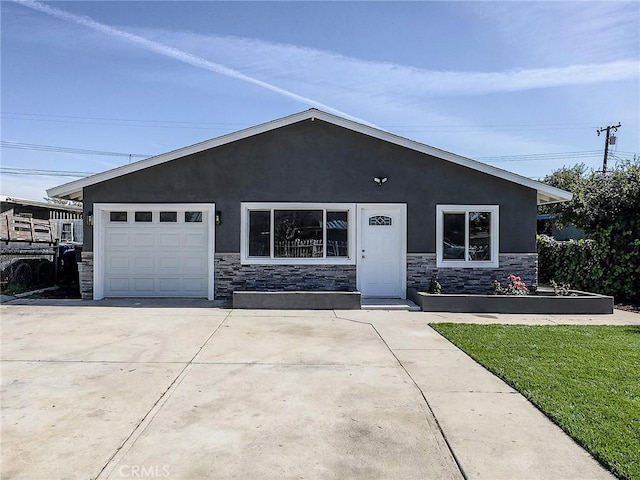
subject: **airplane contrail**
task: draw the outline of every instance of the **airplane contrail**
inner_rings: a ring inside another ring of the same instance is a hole
[[[145,49],[190,65],[253,84],[283,96],[293,99],[302,103],[315,106],[323,110],[363,123],[370,125],[370,123],[310,98],[302,96],[277,86],[246,75],[240,72],[173,47],[168,46],[96,21],[89,17],[76,15],[33,0],[10,0],[16,3],[47,14],[62,20],[78,24],[103,33],[112,37],[118,38],[138,45]]]

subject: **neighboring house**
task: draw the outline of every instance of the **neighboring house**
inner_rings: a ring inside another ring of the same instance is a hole
[[[49,196],[84,201],[85,231],[81,270],[84,297],[152,296],[205,297],[211,299],[230,299],[234,290],[279,291],[301,290],[360,291],[364,297],[405,297],[408,286],[426,290],[433,272],[437,272],[445,292],[471,291],[489,292],[494,278],[503,280],[512,272],[534,287],[537,282],[536,205],[569,200],[572,194],[535,181],[365,125],[320,111],[310,110],[137,162],[47,190]]]
[[[541,235],[548,235],[559,241],[572,240],[579,240],[585,238],[585,232],[573,225],[567,225],[561,228],[558,227],[556,220],[559,215],[557,214],[538,214],[537,219],[537,233]]]
[[[3,232],[0,236],[0,240],[7,242],[12,240],[16,237],[20,237],[19,232],[12,232],[9,223],[13,218],[18,218],[38,220],[49,221],[52,235],[51,241],[83,243],[82,207],[49,203],[4,196],[0,196],[0,226]]]

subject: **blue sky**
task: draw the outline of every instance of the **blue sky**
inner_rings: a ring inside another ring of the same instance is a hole
[[[2,0],[1,7],[2,194],[38,200],[45,196],[45,189],[76,179],[56,175],[34,175],[34,171],[97,172],[171,150],[314,107],[365,122],[391,132],[529,177],[540,178],[562,166],[583,162],[596,169],[602,165],[603,137],[596,136],[596,128],[622,123],[610,162],[640,154],[640,2],[199,2],[130,1],[45,2]]]

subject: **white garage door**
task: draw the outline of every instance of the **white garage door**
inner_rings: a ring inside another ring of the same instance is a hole
[[[213,233],[210,210],[197,205],[151,205],[119,206],[112,205],[101,213],[103,252],[102,257],[104,277],[104,297],[208,297],[211,290],[209,285],[212,260],[210,237]]]

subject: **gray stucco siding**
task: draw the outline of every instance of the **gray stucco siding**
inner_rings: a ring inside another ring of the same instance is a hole
[[[500,253],[535,253],[536,213],[536,191],[532,189],[319,120],[307,120],[93,185],[84,189],[85,214],[93,210],[93,203],[215,203],[222,216],[222,224],[216,227],[216,253],[237,253],[240,249],[240,202],[407,203],[407,252],[435,252],[435,220],[436,204],[484,204],[500,206]],[[92,229],[85,228],[85,251],[93,251]],[[388,182],[380,187],[371,180],[380,175],[388,177]]]

